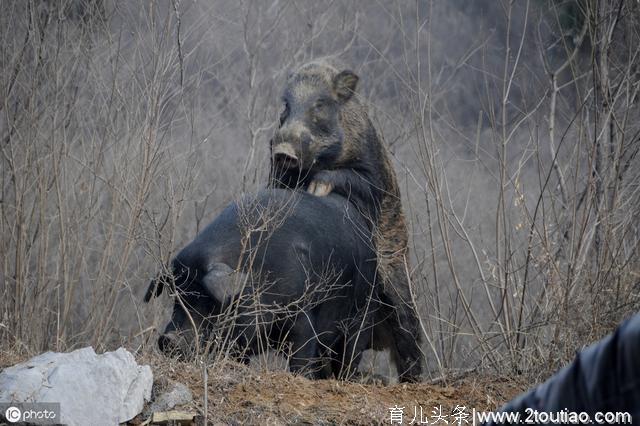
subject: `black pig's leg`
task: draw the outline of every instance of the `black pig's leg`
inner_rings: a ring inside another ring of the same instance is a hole
[[[325,373],[323,369],[323,364],[320,356],[319,345],[319,337],[317,336],[311,323],[311,318],[306,315],[302,312],[298,316],[290,332],[289,339],[291,343],[291,348],[292,354],[289,361],[289,368],[291,372],[304,374],[308,378],[316,379],[325,378]]]
[[[364,330],[353,329],[352,331],[341,337],[341,341],[336,346],[336,353],[331,363],[334,376],[341,379],[351,379],[356,375],[357,371],[363,351],[367,348],[369,342],[364,333],[369,333],[369,330]]]

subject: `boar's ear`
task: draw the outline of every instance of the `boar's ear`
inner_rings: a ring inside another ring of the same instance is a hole
[[[203,285],[209,295],[219,302],[222,303],[230,298],[240,294],[245,284],[246,275],[242,273],[237,273],[229,265],[222,263],[215,263],[209,266],[208,271],[202,280]]]
[[[359,78],[355,73],[349,70],[344,70],[337,74],[333,79],[333,87],[339,101],[346,102],[352,97],[356,90],[357,85]]]

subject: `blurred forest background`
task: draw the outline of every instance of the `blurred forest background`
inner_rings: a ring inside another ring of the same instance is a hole
[[[300,64],[323,55],[340,60],[361,76],[360,94],[392,153],[411,229],[411,278],[419,300],[428,369],[433,376],[462,369],[484,369],[542,377],[572,357],[575,350],[605,334],[640,306],[640,171],[638,153],[640,146],[640,3],[633,0],[495,0],[408,1],[291,0],[257,1],[185,0],[0,0],[0,346],[21,351],[68,350],[89,344],[102,350],[124,345],[134,349],[151,349],[166,317],[166,299],[144,306],[140,298],[157,271],[234,197],[264,187],[268,173],[268,144],[281,108],[280,95],[287,73]]]

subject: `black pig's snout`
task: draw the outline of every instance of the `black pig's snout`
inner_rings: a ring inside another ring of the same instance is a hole
[[[158,346],[161,351],[166,354],[171,354],[176,352],[178,348],[178,336],[173,332],[161,335],[158,339]]]

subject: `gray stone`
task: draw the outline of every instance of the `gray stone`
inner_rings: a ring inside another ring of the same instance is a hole
[[[147,411],[150,413],[166,411],[172,410],[176,407],[191,403],[193,399],[192,393],[188,387],[181,383],[171,381],[165,390],[158,392],[158,395],[154,399]]]
[[[46,352],[27,361],[5,369],[0,375],[0,401],[15,402],[60,402],[60,422],[71,425],[116,425],[131,419],[141,412],[145,401],[150,399],[153,380],[150,366],[139,366],[131,353],[122,348],[96,356],[92,346],[67,353]]]

